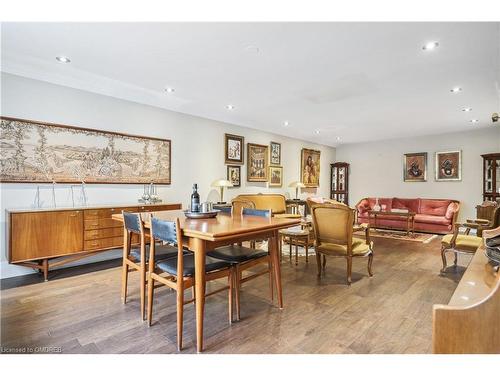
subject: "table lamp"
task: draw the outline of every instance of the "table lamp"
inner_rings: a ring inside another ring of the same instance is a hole
[[[298,192],[299,188],[304,188],[305,186],[304,184],[298,181],[294,181],[289,184],[288,187],[291,187],[296,189],[296,198],[294,199],[298,200]]]
[[[219,179],[221,180],[216,180],[210,185],[213,187],[219,187],[220,189],[220,202],[216,202],[219,204],[225,204],[224,199],[223,200],[224,187],[232,187],[233,185],[229,180]]]

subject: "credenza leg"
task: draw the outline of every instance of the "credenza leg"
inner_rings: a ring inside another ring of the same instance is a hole
[[[49,264],[48,259],[44,259],[43,262],[43,269],[44,281],[48,281],[48,276]]]

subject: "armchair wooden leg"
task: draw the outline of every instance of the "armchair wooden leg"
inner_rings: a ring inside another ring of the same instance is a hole
[[[446,253],[447,247],[446,249],[443,245],[441,249],[441,254],[443,266],[441,270],[441,271],[443,274],[446,270],[447,264],[446,257]]]
[[[308,244],[306,241],[305,247],[306,263],[308,263]]]
[[[183,319],[184,297],[184,288],[181,289],[183,290],[177,290],[177,346],[179,351],[183,350],[182,349],[183,331]]]
[[[292,237],[289,237],[289,254],[290,264],[292,261],[292,253],[293,249],[292,248],[293,244],[292,241]]]
[[[458,255],[456,251],[454,253],[454,266],[457,267],[458,259]]]
[[[352,257],[348,256],[347,258],[346,256],[347,262],[347,284],[350,285],[351,285],[352,267]]]
[[[148,298],[147,317],[148,325],[151,326],[152,322],[153,303],[154,295],[154,279],[151,278],[151,276],[148,276]]]
[[[123,304],[126,304],[127,293],[128,275],[129,267],[124,260],[122,267],[122,284],[121,297]]]
[[[327,260],[326,259],[326,255],[323,254],[323,270],[327,269],[326,268],[326,264]]]
[[[368,273],[371,278],[373,275],[372,270],[373,254],[372,252],[370,255],[369,253],[368,264]]]
[[[321,277],[321,269],[322,271],[321,262],[321,255],[316,249],[316,255],[317,269],[318,271],[317,276],[318,278]]]

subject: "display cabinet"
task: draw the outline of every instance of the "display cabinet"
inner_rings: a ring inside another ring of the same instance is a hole
[[[349,164],[344,162],[337,162],[331,164],[331,172],[330,195],[330,199],[333,199],[345,204],[348,205],[348,186],[349,168]]]
[[[483,159],[483,201],[496,201],[500,202],[500,153],[494,153],[488,154],[481,155]]]

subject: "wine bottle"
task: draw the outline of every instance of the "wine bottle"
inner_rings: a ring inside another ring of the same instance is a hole
[[[191,195],[191,211],[194,212],[199,212],[200,210],[200,199],[199,195],[197,191],[198,187],[196,183],[193,186],[193,192]]]

